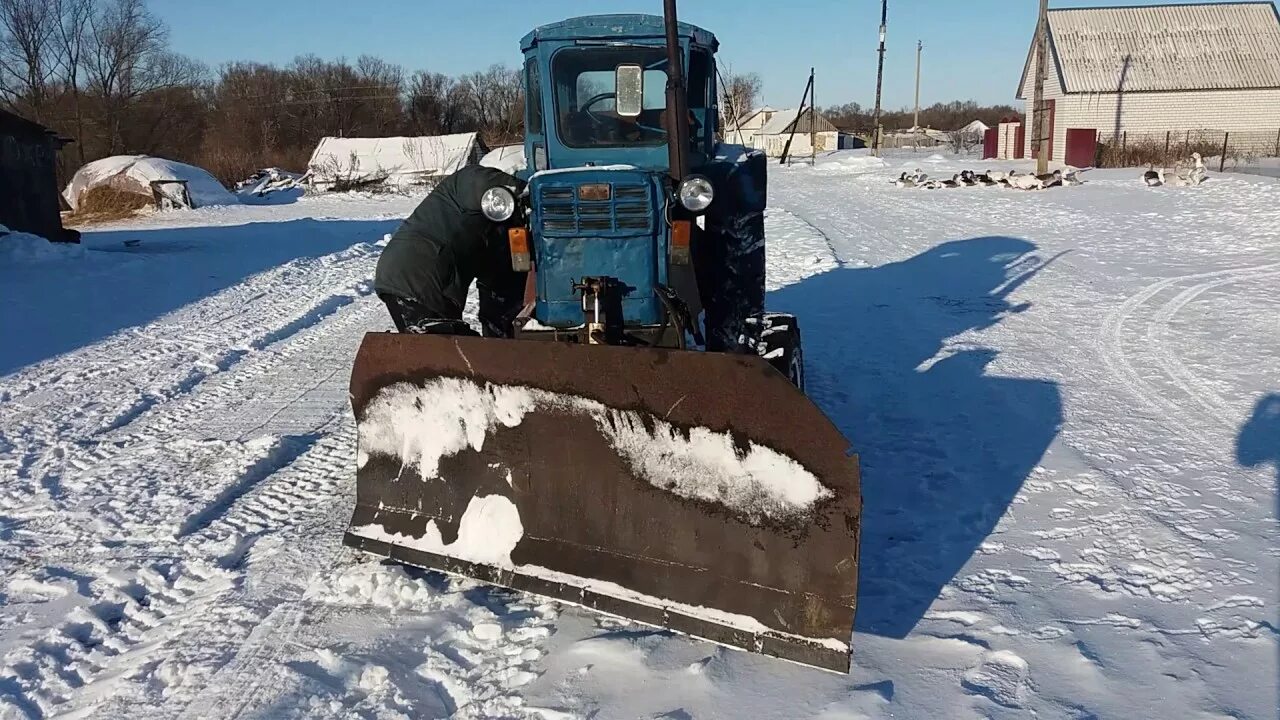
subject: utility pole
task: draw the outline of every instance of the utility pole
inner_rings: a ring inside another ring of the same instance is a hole
[[[790,133],[784,146],[780,160],[780,164],[787,164],[790,157],[790,149],[795,136],[803,118],[807,102],[812,110],[811,95],[814,83],[814,71],[811,67],[811,72],[795,119],[790,125]]]
[[[1036,52],[1037,56],[1033,103],[1033,127],[1032,150],[1037,159],[1037,174],[1044,174],[1048,172],[1048,157],[1044,151],[1045,147],[1044,141],[1047,130],[1045,118],[1044,89],[1047,69],[1048,35],[1048,0],[1040,0],[1039,17],[1036,34]]]
[[[815,70],[811,66],[810,81],[811,86],[810,99],[810,121],[811,165],[816,165],[816,140],[817,136],[816,123],[816,87]]]
[[[674,182],[678,184],[687,176],[689,168],[688,153],[688,126],[689,112],[687,102],[687,92],[683,70],[683,61],[679,44],[676,0],[664,0],[664,18],[667,60],[667,79],[666,90],[667,110],[671,135],[668,141],[669,171]]]
[[[923,47],[922,42],[918,40],[915,94],[915,106],[913,126],[914,144],[918,150],[919,143],[918,136],[920,132],[919,118],[920,108],[920,89],[921,71],[922,51]]]
[[[879,55],[873,128],[872,155],[880,156],[882,134],[881,123],[881,103],[884,62],[886,48],[887,20],[887,0],[882,0],[882,18],[879,30]]]

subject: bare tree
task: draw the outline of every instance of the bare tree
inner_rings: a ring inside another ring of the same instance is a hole
[[[920,124],[924,127],[946,130],[964,127],[976,119],[990,126],[996,126],[1002,118],[1012,115],[1020,115],[1021,111],[1011,106],[1003,105],[983,106],[973,101],[955,101],[946,103],[938,103],[920,110]],[[873,125],[872,115],[855,102],[823,109],[821,113],[843,130],[870,130]],[[882,113],[882,123],[887,129],[910,128],[913,124],[913,111],[905,108],[897,111],[886,111]]]
[[[360,87],[356,92],[357,97],[367,98],[362,131],[371,135],[386,135],[402,132],[404,114],[402,105],[404,92],[405,76],[403,68],[376,57],[366,55],[359,58],[356,65],[357,82]]]
[[[84,105],[81,85],[84,59],[88,41],[89,25],[94,13],[94,0],[53,0],[53,11],[59,19],[55,38],[62,90],[70,96],[74,127],[74,135],[78,140],[85,137]],[[80,165],[86,162],[86,142],[75,143]]]
[[[408,89],[407,109],[410,132],[417,135],[435,135],[450,133],[456,125],[460,108],[454,107],[450,100],[450,94],[457,82],[444,74],[419,71],[411,78]]]
[[[725,120],[723,133],[727,142],[736,142],[735,131],[746,121],[755,107],[756,99],[760,92],[762,85],[760,77],[754,73],[736,75],[728,64],[722,64],[723,75],[720,91],[720,104]]]
[[[958,154],[971,154],[976,147],[981,144],[981,137],[976,133],[957,130],[947,134],[947,145],[952,152]]]
[[[129,103],[149,88],[151,56],[164,51],[166,38],[163,25],[150,14],[142,0],[110,0],[90,17],[90,46],[86,57],[87,83],[102,104],[107,136],[107,153],[113,154],[121,149],[121,121]]]
[[[523,77],[520,71],[504,65],[493,65],[486,71],[472,73],[461,78],[460,83],[466,92],[477,127],[488,144],[497,145],[510,143],[522,136],[524,123],[523,113],[524,99]]]
[[[0,0],[0,90],[8,103],[18,109],[27,111],[34,119],[41,120],[49,98],[49,86],[55,75],[54,40],[58,20],[48,0]]]

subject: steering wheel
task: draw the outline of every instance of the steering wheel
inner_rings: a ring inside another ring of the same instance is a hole
[[[580,111],[586,114],[593,123],[597,126],[603,125],[603,120],[595,115],[590,109],[595,105],[605,100],[616,99],[616,93],[612,92],[604,92],[596,95],[592,97],[581,107]]]
[[[599,128],[605,125],[605,121],[592,112],[591,108],[602,101],[612,99],[616,100],[616,93],[612,92],[604,92],[596,95],[592,97],[581,107],[580,112],[585,113],[594,125]],[[663,136],[667,134],[666,130],[659,127],[653,127],[646,125],[640,123],[638,118],[625,118],[626,121],[630,122],[642,130],[659,134]]]

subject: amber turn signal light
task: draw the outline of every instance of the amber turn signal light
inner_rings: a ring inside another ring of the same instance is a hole
[[[527,272],[531,270],[532,266],[527,227],[513,227],[508,230],[508,240],[513,271],[520,272]]]

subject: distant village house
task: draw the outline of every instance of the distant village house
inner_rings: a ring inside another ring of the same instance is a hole
[[[795,109],[777,109],[765,106],[753,111],[741,122],[728,127],[725,132],[725,141],[762,150],[770,157],[781,157],[789,139],[791,143],[789,150],[791,155],[801,157],[816,153],[827,153],[842,148],[841,132],[832,123],[820,114],[808,108],[802,113]]]

